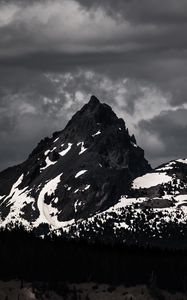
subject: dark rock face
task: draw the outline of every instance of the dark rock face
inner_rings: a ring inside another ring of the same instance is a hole
[[[42,191],[47,184],[59,176],[60,180],[56,186],[51,192],[43,192],[43,200],[46,205],[56,209],[51,212],[50,217],[56,215],[58,221],[63,221],[80,218],[85,218],[104,210],[116,203],[119,198],[122,194],[128,194],[132,180],[136,177],[149,172],[151,168],[144,156],[144,151],[136,145],[136,141],[134,136],[130,136],[123,120],[118,118],[112,110],[110,106],[103,104],[93,95],[88,104],[84,105],[82,109],[76,113],[68,123],[64,130],[54,133],[52,138],[44,138],[31,153],[26,161],[18,166],[6,170],[0,173],[0,196],[5,196],[0,198],[0,210],[2,219],[7,216],[11,206],[7,198],[13,185],[22,174],[22,178],[18,186],[19,190],[27,191],[27,193],[33,200],[32,204],[26,201],[21,209],[21,217],[33,223],[37,219],[40,213],[38,206],[38,200],[41,195]],[[16,201],[20,201],[18,196]]]

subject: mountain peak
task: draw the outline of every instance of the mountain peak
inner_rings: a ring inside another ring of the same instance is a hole
[[[77,135],[80,136],[85,136],[85,134],[89,134],[93,131],[98,130],[98,126],[104,127],[108,127],[112,124],[117,124],[119,121],[118,117],[115,114],[110,106],[104,103],[101,103],[96,96],[92,95],[88,103],[87,103],[75,114],[74,114],[72,118],[68,123],[65,129],[67,129],[67,128],[72,132],[71,128],[74,128],[73,132]]]
[[[101,103],[98,98],[94,95],[93,94],[90,98],[89,103],[88,101],[88,106],[93,107],[93,108],[98,105],[101,104]]]

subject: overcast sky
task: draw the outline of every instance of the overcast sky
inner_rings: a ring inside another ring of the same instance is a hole
[[[187,137],[187,103],[186,99],[187,91],[187,0],[181,0],[54,0],[24,0],[4,1],[0,0],[0,169],[16,164],[24,160],[41,138],[51,135],[53,131],[62,129],[73,113],[89,100],[90,95],[94,94],[103,102],[110,104],[119,117],[123,117],[131,133],[135,133],[139,145],[145,150],[146,156],[154,167],[171,159],[186,157]]]

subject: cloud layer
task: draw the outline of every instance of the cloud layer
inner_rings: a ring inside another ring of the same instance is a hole
[[[187,74],[187,43],[185,35],[187,28],[187,4],[185,0],[168,0],[164,1],[146,0],[91,1],[77,0],[51,0],[29,1],[0,1],[0,136],[2,143],[0,150],[0,169],[23,160],[40,138],[62,128],[70,116],[79,108],[88,101],[91,94],[95,94],[103,101],[109,103],[118,114],[123,117],[131,131],[137,134],[139,143],[146,150],[147,156],[155,166],[164,160],[185,156],[185,151],[187,144],[184,131],[186,127],[185,118],[186,114]]]

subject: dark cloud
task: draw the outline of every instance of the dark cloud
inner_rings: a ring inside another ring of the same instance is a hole
[[[186,37],[187,25],[187,0],[141,0],[97,0],[93,1],[89,0],[45,0],[0,0],[0,136],[1,140],[0,155],[0,168],[19,162],[28,154],[36,142],[42,137],[49,134],[54,130],[62,128],[70,116],[87,101],[90,94],[95,94],[104,101],[109,103],[120,116],[124,117],[131,130],[138,134],[138,141],[145,149],[150,160],[155,164],[173,157],[184,156],[187,143],[173,145],[184,133],[184,128],[174,120],[184,119],[186,114],[187,74],[187,41]],[[173,136],[167,134],[173,129]]]
[[[114,2],[113,0],[97,0],[93,2],[92,0],[78,0],[81,4],[89,8],[92,7],[94,8],[100,6],[104,7],[105,10],[112,15],[117,18],[117,17],[122,16],[129,20],[142,23],[142,22],[149,23],[186,23],[186,14],[187,4],[185,0],[181,0],[180,3],[176,0],[165,0],[164,2],[161,0],[148,0],[150,1],[144,0],[140,1],[136,0],[118,0]]]
[[[166,111],[150,120],[142,120],[139,124],[140,128],[145,132],[147,132],[151,135],[156,135],[158,140],[163,146],[162,150],[153,154],[155,154],[155,161],[159,162],[161,156],[165,161],[167,160],[177,158],[186,158],[186,152],[187,140],[186,136],[187,126],[187,109],[183,108],[184,109],[179,109],[175,111]]]

